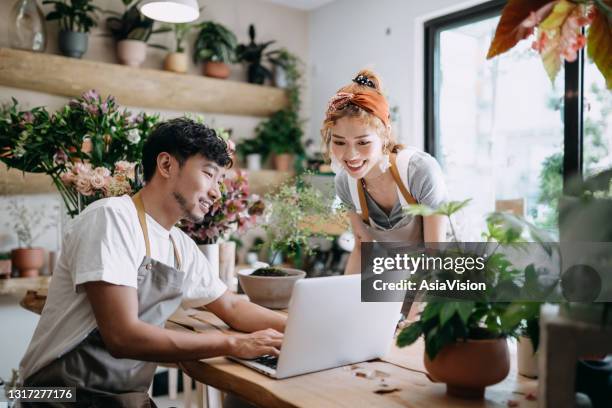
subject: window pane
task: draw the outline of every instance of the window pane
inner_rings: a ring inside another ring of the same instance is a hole
[[[584,85],[584,112],[583,171],[585,178],[612,167],[612,93],[606,87],[605,79],[594,63],[587,58],[585,62]]]
[[[479,240],[484,222],[483,214],[502,208],[510,208],[525,215],[530,220],[553,231],[557,230],[556,199],[562,191],[563,124],[562,109],[564,82],[563,70],[558,74],[554,89],[546,74],[539,55],[530,49],[531,41],[523,41],[509,52],[492,60],[485,59],[499,16],[468,23],[439,31],[436,77],[438,91],[436,96],[437,124],[435,137],[438,155],[446,176],[451,200],[473,198],[465,215],[457,219],[461,240]]]

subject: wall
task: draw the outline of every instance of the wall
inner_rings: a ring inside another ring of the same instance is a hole
[[[257,42],[277,40],[271,48],[283,46],[299,56],[304,61],[309,61],[308,12],[257,0],[208,0],[199,2],[205,6],[200,20],[213,20],[224,24],[236,34],[239,42],[248,42],[248,24],[254,23],[257,30]],[[0,323],[5,330],[10,327],[11,335],[0,338],[0,377],[7,378],[11,368],[16,368],[26,348],[37,321],[37,316],[17,306],[18,296],[0,296]],[[52,207],[59,203],[59,194],[46,194],[17,197],[0,197],[0,251],[6,251],[16,246],[16,238],[10,227],[11,218],[7,208],[8,201],[16,199],[21,201],[32,210],[46,207],[49,214],[53,213]],[[47,94],[4,87],[0,87],[0,104],[14,97],[25,107],[46,106],[51,110],[57,109],[66,103],[68,99]],[[235,137],[239,139],[253,136],[253,130],[262,118],[214,114],[204,114],[204,118],[212,125],[233,128]],[[103,30],[97,27],[89,37],[89,51],[84,55],[83,59],[117,63],[111,38],[102,36]],[[8,20],[14,0],[0,1],[0,47],[8,47]],[[58,223],[41,237],[37,244],[51,250],[58,250],[61,230]],[[149,48],[147,59],[143,65],[147,68],[161,69],[165,51]],[[56,43],[57,27],[55,22],[49,22],[47,53],[59,54]],[[121,0],[96,0],[95,3],[103,9],[121,11],[123,6]],[[174,45],[171,34],[162,34],[155,37],[151,42],[170,46]],[[245,81],[245,72],[241,65],[233,65],[231,79]],[[160,111],[162,117],[180,116],[184,112]],[[191,64],[190,73],[198,75],[202,67]],[[186,41],[187,49],[191,48],[195,32]],[[307,89],[304,93],[304,105],[309,106]],[[145,110],[137,107],[128,107],[136,111]],[[44,5],[44,12],[51,8]]]
[[[311,90],[310,129],[309,136],[318,142],[320,138],[318,132],[324,116],[324,112],[328,99],[339,88],[349,82],[360,69],[366,67],[374,70],[382,77],[384,90],[391,105],[399,108],[399,122],[395,128],[402,142],[422,148],[424,139],[423,131],[423,24],[426,20],[483,2],[478,0],[459,1],[455,0],[382,0],[374,2],[363,0],[337,0],[313,11],[310,16],[311,72]]]

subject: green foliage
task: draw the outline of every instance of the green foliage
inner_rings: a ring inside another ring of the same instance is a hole
[[[301,103],[300,97],[302,73],[301,67],[303,66],[303,62],[298,57],[291,53],[285,48],[281,48],[276,50],[271,51],[266,54],[267,59],[275,66],[282,68],[285,72],[288,84],[287,89],[288,99],[289,97],[290,110],[299,111]]]
[[[262,59],[266,48],[275,41],[270,41],[262,43],[256,43],[255,40],[256,33],[254,25],[250,23],[249,30],[249,36],[250,40],[248,44],[239,44],[236,49],[236,53],[238,62],[244,62],[248,64],[247,72],[248,78],[248,82],[258,84],[263,84],[266,79],[272,79],[272,72],[266,67],[262,65]]]
[[[133,2],[128,0],[124,0],[125,9],[124,13],[120,14],[115,12],[107,11],[111,16],[106,19],[106,27],[116,42],[127,39],[148,42],[152,34],[168,32],[171,31],[171,27],[164,27],[157,30],[153,30],[154,21],[140,13],[138,6],[139,1]],[[158,45],[150,45],[159,48],[165,49],[166,47]]]
[[[55,9],[45,16],[48,21],[59,20],[60,31],[89,32],[91,28],[97,26],[97,17],[96,12],[101,9],[94,5],[92,0],[44,0],[42,4],[52,4]]]
[[[398,336],[397,343],[400,348],[414,343],[421,335],[425,340],[425,351],[432,361],[441,349],[448,345],[469,339],[482,339],[515,336],[526,333],[531,337],[535,348],[538,343],[537,333],[540,303],[501,302],[480,300],[476,301],[450,301],[426,295],[424,300],[428,301],[419,319],[403,329]],[[498,299],[507,298],[512,295],[522,298],[542,298],[552,293],[558,282],[553,282],[548,285],[542,285],[539,281],[534,265],[529,265],[523,270],[517,270],[504,254],[496,251],[498,247],[487,257],[483,277],[487,283],[487,290],[483,299],[494,300],[493,294],[497,294]],[[548,243],[552,241],[551,237],[523,219],[507,213],[493,213],[487,216],[486,230],[483,235],[487,242],[516,246],[518,249],[526,237],[538,242],[549,255],[553,252]],[[451,201],[436,209],[421,205],[410,206],[406,211],[411,214],[425,216],[442,215],[447,217],[452,226],[452,216],[465,207],[470,201],[466,200],[461,202]],[[462,252],[459,246],[457,253],[463,256],[469,255]]]
[[[284,109],[276,112],[268,119],[260,123],[256,129],[256,143],[261,149],[259,152],[263,155],[264,159],[271,153],[280,154],[284,153],[303,154],[303,147],[301,141],[303,132],[297,112],[288,109]]]
[[[254,154],[259,154],[264,151],[265,151],[265,147],[262,142],[261,139],[256,137],[252,139],[246,139],[240,142],[236,150],[242,159],[245,159],[247,155]]]
[[[283,253],[296,261],[298,268],[301,256],[312,254],[311,238],[320,237],[332,239],[329,235],[323,232],[325,226],[343,219],[345,214],[341,212],[332,212],[332,199],[323,196],[322,192],[309,184],[301,177],[296,177],[280,186],[275,192],[266,195],[265,200],[266,206],[265,219],[263,226],[267,239],[265,240],[268,252],[272,254],[271,259],[276,259],[277,253]]]
[[[196,26],[199,30],[194,46],[194,51],[193,58],[194,62],[222,62],[228,64],[235,61],[235,52],[237,40],[234,34],[223,25],[210,21],[200,23]]]

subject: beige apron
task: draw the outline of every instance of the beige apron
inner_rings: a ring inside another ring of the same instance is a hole
[[[363,228],[368,235],[361,241],[370,242],[400,242],[421,243],[424,241],[423,228],[423,220],[421,216],[406,215],[390,229],[385,229],[376,223],[370,218],[364,190],[365,180],[359,179],[356,184],[358,198],[357,212],[361,214]],[[407,205],[416,204],[417,202],[406,187],[408,183],[402,179],[397,163],[397,156],[393,153],[390,157],[391,166],[390,170],[399,193],[401,203]],[[403,153],[403,151],[398,154],[403,154],[407,154],[401,170],[407,175],[407,166],[412,152],[407,151]]]
[[[155,407],[147,393],[156,369],[156,363],[126,359],[115,358],[108,352],[98,329],[94,329],[81,343],[25,380],[24,386],[34,387],[53,386],[76,387],[77,403],[50,404],[32,403],[21,403],[25,407],[30,406],[37,408],[44,406],[60,407],[65,406],[90,407]],[[180,257],[174,240],[170,237],[174,250],[174,268],[152,259],[144,206],[141,196],[137,193],[133,198],[145,240],[146,254],[138,270],[137,285],[139,319],[147,323],[163,327],[166,321],[179,307],[182,297],[182,288],[185,273],[181,271]]]

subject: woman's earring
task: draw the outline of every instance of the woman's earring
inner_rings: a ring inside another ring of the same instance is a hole
[[[333,173],[338,174],[342,170],[342,166],[338,160],[333,156],[331,158],[331,168]]]
[[[389,155],[385,153],[379,163],[379,167],[382,173],[386,172],[389,167],[391,166],[390,163]]]

